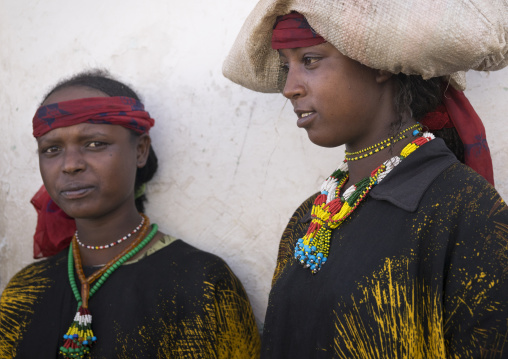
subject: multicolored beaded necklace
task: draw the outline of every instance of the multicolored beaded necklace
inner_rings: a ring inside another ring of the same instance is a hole
[[[415,136],[422,131],[423,127],[420,123],[416,123],[402,131],[396,136],[392,136],[373,145],[363,149],[353,152],[345,151],[345,159],[348,161],[354,161],[362,159],[374,154],[390,146],[407,137],[406,133],[413,130],[413,136]]]
[[[143,214],[140,215],[144,218],[144,225],[135,240],[119,254],[105,265],[99,270],[93,273],[90,277],[86,278],[83,271],[79,249],[76,239],[73,239],[69,248],[68,263],[68,273],[70,285],[74,295],[78,303],[78,309],[72,324],[64,336],[64,343],[60,348],[60,352],[64,358],[82,358],[90,352],[91,347],[97,340],[91,328],[92,320],[92,316],[88,308],[88,301],[99,289],[114,271],[135,255],[151,241],[157,232],[158,226],[153,223],[151,232],[145,237],[149,227],[149,219]],[[74,266],[81,284],[81,294],[78,289],[74,275]],[[90,290],[90,285],[97,280],[97,281]]]
[[[141,223],[131,232],[118,240],[109,244],[101,246],[98,246],[86,245],[79,240],[78,234],[78,230],[76,230],[75,235],[76,241],[81,247],[93,250],[97,250],[110,248],[126,240],[136,233],[143,225],[145,219],[142,217]]]
[[[373,186],[379,183],[405,158],[421,146],[435,138],[429,131],[425,133],[404,147],[399,156],[394,156],[372,171],[370,176],[364,178],[349,188],[340,197],[340,191],[348,179],[348,166],[346,160],[325,180],[321,187],[321,193],[316,197],[311,212],[312,220],[306,233],[303,238],[298,239],[295,247],[294,256],[297,261],[314,274],[319,272],[328,259],[332,230],[339,227],[344,221],[359,205],[369,192]]]

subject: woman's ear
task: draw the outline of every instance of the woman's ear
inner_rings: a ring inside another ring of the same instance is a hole
[[[385,70],[377,70],[376,77],[376,82],[379,84],[383,83],[390,79],[392,76],[394,74]]]
[[[151,143],[151,139],[149,135],[145,133],[138,137],[137,138],[137,167],[140,168],[144,167],[147,161],[147,160],[149,153]]]

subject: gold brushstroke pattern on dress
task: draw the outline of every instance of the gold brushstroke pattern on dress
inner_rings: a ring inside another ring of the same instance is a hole
[[[444,299],[448,301],[448,309],[443,312],[443,305],[434,291],[423,283],[416,283],[410,278],[399,277],[397,281],[393,281],[394,273],[408,274],[407,266],[411,262],[401,263],[397,260],[387,259],[378,277],[375,273],[360,288],[362,295],[351,296],[352,304],[344,305],[339,304],[336,321],[336,327],[338,334],[335,339],[335,351],[340,358],[384,358],[388,352],[391,358],[467,358],[475,356],[473,348],[480,348],[481,358],[502,358],[506,348],[508,333],[500,333],[494,328],[481,329],[475,328],[468,334],[466,328],[457,327],[454,322],[461,323],[465,315],[473,319],[480,313],[492,314],[498,311],[502,319],[504,303],[491,300],[489,292],[501,284],[495,274],[488,274],[481,268],[458,267],[452,263],[451,268],[457,277],[452,279],[461,283],[461,291]],[[438,214],[445,213],[451,217],[459,215],[465,209],[465,221],[469,222],[480,216],[493,217],[507,210],[506,204],[499,198],[490,210],[480,210],[479,202],[482,197],[491,193],[490,188],[486,188],[475,198],[465,195],[471,191],[473,187],[467,187],[464,191],[452,194],[441,202],[430,205]],[[491,257],[491,243],[501,244],[495,253],[496,261],[506,272],[508,256],[508,224],[494,221],[495,230],[493,235],[483,236],[478,232],[475,243],[456,242],[454,246],[461,247],[474,246],[473,251],[462,259],[473,264],[477,256]],[[415,217],[412,226],[415,238],[426,235],[423,233],[437,225],[441,232],[451,233],[449,218],[434,215],[432,210],[420,207],[420,216]],[[368,312],[379,325],[375,328],[365,327],[360,312]],[[462,329],[462,334],[452,345],[444,337]],[[431,340],[425,343],[424,330],[429,330]],[[441,250],[444,243],[433,243],[435,251]],[[423,318],[428,318],[425,324],[421,318],[416,318],[414,312]],[[346,344],[347,352],[342,351],[340,344]],[[374,338],[379,338],[379,342],[374,342]]]
[[[482,188],[466,187],[459,191],[453,192],[442,198],[440,202],[427,207],[421,206],[418,211],[423,215],[414,218],[413,229],[416,237],[431,229],[436,223],[440,233],[452,233],[460,228],[461,224],[481,222],[489,218],[495,226],[495,231],[484,233],[485,228],[477,227],[476,232],[472,232],[468,242],[460,241],[453,243],[433,242],[432,245],[436,253],[444,244],[453,245],[453,250],[461,254],[454,254],[455,260],[449,264],[448,272],[454,277],[447,277],[449,284],[460,284],[461,290],[444,296],[446,306],[444,314],[445,335],[454,339],[446,342],[447,355],[455,358],[467,358],[476,356],[475,349],[479,349],[483,358],[495,359],[503,357],[503,351],[506,355],[507,332],[500,333],[495,327],[479,329],[473,325],[473,330],[469,331],[458,323],[466,323],[470,320],[479,320],[484,315],[495,316],[497,311],[501,320],[505,317],[503,307],[507,304],[492,300],[491,291],[502,285],[500,273],[491,268],[487,272],[485,267],[473,266],[472,263],[484,263],[488,268],[491,264],[502,267],[505,275],[508,265],[508,224],[496,222],[495,218],[507,209],[506,204],[486,181]],[[491,209],[481,205],[486,201],[486,196],[492,205]],[[459,227],[453,227],[455,217],[460,218]],[[441,209],[434,214],[430,207]],[[460,336],[453,335],[460,329]],[[458,184],[456,188],[463,188]]]
[[[119,339],[118,358],[132,359],[145,357],[143,352],[132,353],[132,344],[136,341],[144,342],[138,348],[149,347],[158,348],[158,358],[240,358],[258,358],[260,347],[259,336],[254,318],[251,314],[250,303],[238,294],[240,290],[235,288],[217,292],[214,283],[204,282],[204,293],[200,301],[206,315],[197,313],[178,322],[169,322],[162,319],[167,316],[163,311],[170,307],[175,313],[179,311],[177,298],[162,298],[158,307],[159,314],[151,318],[145,318],[146,325],[137,329],[139,336],[135,336],[124,333],[119,325],[115,324],[114,329]],[[179,304],[182,306],[195,304],[189,298],[189,303]],[[150,328],[161,328],[160,331],[155,332]],[[230,270],[231,282],[234,276]]]
[[[496,254],[501,266],[504,262],[503,270],[503,274],[506,275],[508,271],[508,223],[502,223],[494,221],[495,225],[495,233],[502,246]],[[503,207],[506,208],[506,206]]]
[[[15,347],[20,340],[25,328],[30,324],[29,321],[34,312],[34,307],[38,300],[40,295],[46,291],[53,283],[50,279],[42,274],[49,268],[47,266],[35,264],[25,268],[12,279],[0,297],[0,358],[13,358],[16,354],[16,349]],[[24,314],[24,321],[20,317],[20,313]]]
[[[388,354],[390,358],[445,358],[446,354],[444,342],[444,333],[441,300],[426,284],[416,283],[408,276],[409,259],[387,259],[379,273],[375,274],[360,287],[361,293],[358,297],[351,296],[352,304],[343,305],[339,304],[339,312],[335,311],[336,318],[335,325],[337,332],[334,342],[335,346],[334,351],[339,358],[386,358]],[[365,327],[362,318],[362,311],[367,312],[377,322],[377,327]],[[342,350],[344,344],[347,351]]]
[[[488,217],[496,216],[504,211],[508,210],[508,208],[505,202],[502,198],[499,198],[495,203],[489,213]]]
[[[498,307],[503,303],[489,301],[489,290],[498,285],[497,280],[488,277],[485,273],[481,272],[468,279],[463,284],[462,296],[458,295],[451,299],[450,308],[447,313],[447,317],[445,321],[445,333],[450,333],[458,328],[454,328],[454,320],[461,321],[464,313],[469,314],[473,319],[476,315],[476,313],[485,311],[490,312],[496,312]],[[483,348],[482,351],[489,354],[484,358],[502,358],[502,343],[499,339],[506,334],[497,332],[494,327],[491,334],[491,330],[474,328],[469,338],[464,331],[459,343],[455,343],[454,351],[456,350],[466,357],[471,357],[475,354],[467,348]],[[496,338],[494,346],[487,348],[487,342],[493,334]]]
[[[304,223],[300,221],[311,209],[317,194],[314,194],[305,201],[294,213],[284,231],[280,242],[276,267],[272,280],[272,286],[274,285],[288,261],[293,259],[294,248],[296,239],[302,237],[295,234],[298,233],[304,234],[309,226],[310,221]]]

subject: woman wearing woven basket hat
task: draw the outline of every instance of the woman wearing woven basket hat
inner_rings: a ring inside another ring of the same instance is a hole
[[[143,213],[144,187],[157,171],[157,161],[148,132],[154,122],[133,90],[102,72],[93,72],[80,74],[57,85],[45,98],[33,119],[33,133],[37,140],[40,169],[45,185],[32,200],[40,214],[34,248],[36,257],[50,256],[45,260],[30,265],[14,276],[3,293],[0,302],[0,358],[234,358],[257,358],[259,351],[259,337],[250,304],[242,285],[226,264],[218,257],[199,250],[180,240],[164,234]]]
[[[305,129],[312,143],[326,147],[346,146],[345,159],[323,184],[319,192],[308,199],[297,209],[283,234],[269,300],[262,342],[262,358],[508,358],[508,208],[494,188],[492,166],[482,123],[461,91],[465,85],[463,70],[497,70],[508,64],[507,3],[500,1],[472,1],[450,0],[409,2],[400,0],[324,1],[262,0],[248,17],[224,65],[224,76],[250,89],[265,92],[280,92],[291,101],[297,116],[297,125]]]

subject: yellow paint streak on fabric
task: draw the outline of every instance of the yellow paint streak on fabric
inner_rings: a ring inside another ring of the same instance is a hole
[[[440,298],[423,283],[415,283],[407,274],[408,259],[397,260],[387,259],[378,275],[373,275],[362,288],[362,294],[359,298],[352,297],[353,306],[349,305],[340,315],[337,311],[335,327],[338,334],[335,339],[335,354],[340,358],[361,358],[365,359],[384,358],[445,358],[444,331]],[[372,328],[367,326],[362,320],[366,312],[373,318],[377,325]],[[347,353],[341,349],[342,344],[346,344]]]
[[[495,233],[498,238],[498,241],[503,244],[499,250],[497,254],[500,263],[508,263],[508,224],[495,221],[494,222],[496,230]],[[504,273],[508,272],[508,265],[503,268]],[[506,206],[502,207],[506,209]]]
[[[223,291],[220,297],[216,298],[215,305],[218,333],[218,337],[216,349],[219,358],[250,358],[250,353],[256,353],[255,356],[259,356],[259,351],[260,341],[245,340],[247,338],[253,338],[256,334],[251,332],[251,328],[257,328],[253,317],[249,316],[238,315],[247,312],[249,305],[248,301],[241,297],[234,291],[229,290]],[[240,312],[237,307],[246,308]]]
[[[157,318],[147,318],[148,324],[151,320],[158,321],[156,326],[163,329],[155,334],[151,329],[151,323],[138,329],[139,337],[133,338],[126,336],[121,331],[121,327],[117,332],[119,336],[124,335],[124,343],[122,351],[118,358],[137,358],[133,353],[128,351],[130,341],[141,340],[146,343],[159,347],[158,357],[165,358],[207,358],[226,358],[253,359],[259,357],[260,343],[254,318],[251,314],[251,310],[248,301],[242,298],[235,289],[218,291],[215,284],[208,282],[204,282],[204,291],[202,301],[205,315],[197,313],[193,316],[187,317],[178,322],[168,322],[164,320],[164,312]],[[173,298],[169,307],[178,310],[177,303]],[[140,358],[144,357],[142,353],[138,353]]]
[[[468,300],[469,305],[462,297],[457,297],[457,305],[451,310],[445,323],[445,326],[449,326],[447,325],[454,320],[455,313],[458,311],[459,307],[465,306],[471,316],[474,316],[477,307],[481,307],[488,299],[489,294],[489,290],[498,284],[498,280],[487,277],[486,273],[481,272],[470,279],[467,283],[463,283],[464,285],[463,293],[475,293],[474,298]]]
[[[35,264],[26,268],[13,277],[4,291],[0,299],[0,358],[11,358],[16,356],[16,349],[15,345],[21,341],[21,337],[24,330],[29,324],[34,312],[34,307],[40,296],[53,282],[41,274],[47,269],[44,266]]]

